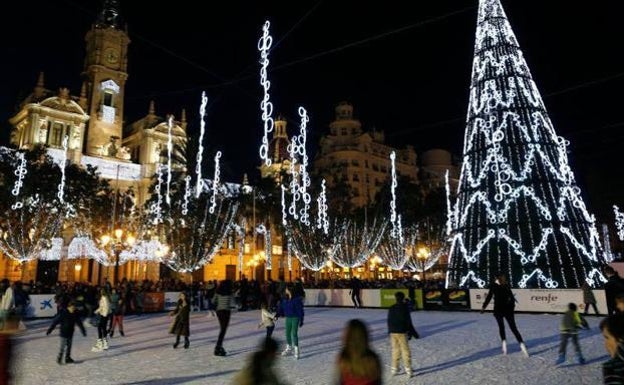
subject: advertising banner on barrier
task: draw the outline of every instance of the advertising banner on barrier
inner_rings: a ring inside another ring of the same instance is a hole
[[[348,307],[354,306],[349,289],[306,289],[305,306],[325,306]],[[379,307],[380,305],[379,290],[369,289],[362,289],[360,293],[361,306],[366,307]]]
[[[26,311],[26,317],[31,318],[49,317],[53,317],[57,314],[57,310],[56,305],[54,301],[54,294],[34,294],[30,296],[30,304]]]
[[[512,289],[516,300],[515,311],[536,312],[551,312],[562,313],[567,310],[568,303],[576,303],[580,312],[584,311],[583,297],[581,289]],[[488,289],[470,289],[470,307],[474,310],[480,310],[488,293]],[[606,299],[603,290],[592,290],[597,301],[597,305],[598,309],[601,314],[606,314]],[[493,310],[493,299],[488,306],[487,310]]]
[[[165,292],[164,295],[164,310],[169,311],[173,310],[176,308],[180,293],[181,292]]]
[[[441,309],[444,304],[444,290],[440,289],[436,289],[434,290],[424,290],[424,308],[428,310],[433,309]]]
[[[449,308],[454,309],[463,309],[467,310],[470,309],[469,302],[469,294],[467,289],[447,289],[446,292],[447,304]]]
[[[380,302],[379,306],[383,308],[388,308],[396,303],[395,293],[400,291],[404,293],[406,299],[410,299],[415,302],[414,309],[423,309],[423,293],[421,289],[415,289],[413,296],[415,298],[410,298],[409,291],[408,289],[379,289],[380,297]]]
[[[144,292],[143,309],[144,312],[156,312],[164,310],[164,292],[149,292],[145,293]]]

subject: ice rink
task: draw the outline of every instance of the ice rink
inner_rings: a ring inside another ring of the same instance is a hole
[[[598,326],[600,318],[587,317],[592,329],[581,332],[580,339],[587,365],[581,366],[572,363],[572,346],[568,346],[568,363],[558,367],[553,364],[557,357],[559,315],[517,314],[517,323],[531,354],[529,358],[523,357],[512,335],[508,331],[509,355],[501,355],[495,319],[489,314],[462,312],[416,312],[411,316],[422,339],[410,341],[414,368],[417,375],[408,381],[404,375],[389,377],[390,349],[386,326],[386,309],[306,308],[305,324],[299,331],[301,358],[296,362],[293,357],[279,357],[277,367],[285,382],[291,384],[331,384],[336,356],[341,344],[342,327],[351,318],[361,318],[369,325],[375,349],[385,363],[384,384],[518,384],[537,385],[546,384],[602,384],[601,365],[607,358]],[[111,341],[109,350],[102,353],[91,353],[96,336],[96,328],[87,325],[87,339],[76,330],[72,357],[79,363],[59,366],[56,362],[59,341],[57,329],[50,337],[44,334],[51,320],[36,320],[27,322],[28,330],[16,339],[14,370],[16,384],[228,384],[264,335],[264,329],[257,329],[260,311],[234,312],[224,345],[228,353],[225,358],[212,355],[219,327],[216,318],[203,313],[193,313],[191,320],[191,346],[188,350],[172,348],[173,338],[167,331],[171,318],[164,314],[127,317],[125,323],[126,338],[116,336]],[[284,339],[283,322],[279,320],[274,335],[281,343]]]

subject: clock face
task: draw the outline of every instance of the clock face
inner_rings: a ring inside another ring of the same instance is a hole
[[[105,50],[104,58],[108,64],[109,63],[114,64],[118,62],[119,58],[119,54],[116,50],[112,48],[109,48]]]

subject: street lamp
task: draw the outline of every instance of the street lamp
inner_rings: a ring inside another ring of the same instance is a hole
[[[420,261],[422,265],[423,281],[423,285],[424,285],[426,281],[425,274],[426,262],[428,259],[430,255],[430,253],[427,247],[421,247],[418,249],[417,256],[418,260]]]
[[[135,243],[136,239],[132,234],[123,230],[118,228],[114,230],[114,238],[112,238],[108,235],[103,235],[101,238],[101,242],[103,246],[105,246],[112,241],[111,248],[113,251],[115,256],[114,279],[113,284],[117,285],[118,281],[119,269],[120,255],[125,247],[131,247]]]

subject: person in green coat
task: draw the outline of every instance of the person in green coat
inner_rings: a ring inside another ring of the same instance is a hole
[[[181,292],[176,308],[169,315],[175,317],[171,325],[169,332],[170,334],[174,334],[176,338],[173,348],[175,349],[179,346],[180,340],[180,336],[184,336],[184,348],[188,349],[190,345],[189,337],[190,335],[190,306],[185,293]]]

